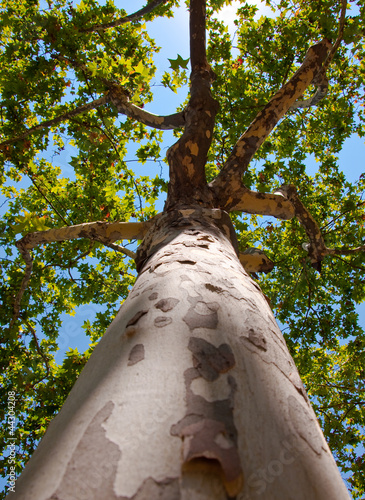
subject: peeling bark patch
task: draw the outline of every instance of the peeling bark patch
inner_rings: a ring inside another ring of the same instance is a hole
[[[202,397],[192,393],[190,386],[193,379],[199,376],[194,368],[185,371],[185,379],[187,386],[187,411],[186,416],[170,429],[171,434],[183,438],[183,457],[185,466],[194,461],[208,460],[206,465],[214,468],[217,461],[220,467],[222,480],[229,495],[236,496],[242,488],[243,478],[241,463],[237,447],[237,431],[234,424],[233,413],[233,399],[236,388],[236,382],[230,375],[227,380],[231,388],[231,393],[228,399],[209,402]]]
[[[143,360],[145,356],[144,345],[142,344],[136,344],[131,350],[128,359],[128,366],[131,366]]]
[[[227,435],[224,423],[214,420],[205,419],[185,428],[183,432],[184,440],[184,461],[189,462],[198,458],[204,458],[212,460],[217,460],[222,468],[225,479],[228,483],[234,482],[241,474],[240,460],[236,448],[233,443]],[[221,444],[224,439],[224,445]]]
[[[217,379],[220,373],[224,373],[231,369],[235,364],[235,359],[232,350],[228,344],[222,344],[217,348],[212,344],[201,338],[191,337],[188,346],[189,350],[193,353],[193,360],[194,366],[202,377],[206,380],[213,381]]]
[[[162,316],[158,316],[160,317],[156,317],[154,321],[154,325],[159,328],[165,327],[166,326],[172,323],[172,318],[170,317]]]
[[[120,500],[120,497],[115,494],[113,486],[118,464],[121,454],[119,447],[106,437],[106,432],[102,425],[110,416],[114,407],[115,406],[110,400],[95,416],[88,426],[81,438],[68,464],[60,484],[52,497],[64,500],[75,500],[75,498],[106,498],[109,500]]]
[[[156,308],[161,310],[163,312],[167,312],[173,309],[179,302],[179,300],[174,298],[168,297],[170,298],[164,299],[162,299],[157,303],[155,305]]]
[[[158,293],[156,292],[152,293],[148,298],[151,302],[152,301],[158,298]]]
[[[126,326],[127,327],[134,325],[138,322],[141,317],[148,313],[148,310],[142,310],[138,312],[128,321],[128,322]]]
[[[170,433],[181,438],[183,442],[183,464],[185,468],[193,467],[197,462],[212,473],[217,473],[217,463],[218,467],[218,472],[229,496],[234,497],[241,491],[243,483],[243,476],[237,441],[237,432],[233,418],[234,398],[237,387],[236,380],[228,374],[227,380],[230,392],[227,398],[222,400],[208,401],[201,396],[193,393],[191,386],[194,380],[201,377],[210,382],[218,378],[220,373],[226,372],[234,366],[235,362],[233,352],[228,344],[221,344],[218,348],[201,338],[191,337],[189,344],[189,349],[192,353],[194,366],[184,371],[187,409],[185,416],[176,424],[170,427]]]
[[[197,328],[201,328],[216,329],[218,322],[218,316],[217,311],[219,308],[219,304],[214,302],[210,303],[206,303],[201,301],[194,301],[195,303],[189,309],[183,320],[188,326],[191,331]]]

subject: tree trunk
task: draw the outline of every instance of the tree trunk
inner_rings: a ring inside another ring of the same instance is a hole
[[[29,500],[156,500],[222,500],[228,498],[278,500],[344,500],[349,496],[309,403],[297,371],[269,307],[257,284],[246,274],[237,257],[234,232],[228,214],[219,210],[191,208],[164,213],[147,235],[138,256],[140,271],[136,284],[84,369],[61,411],[52,423],[9,498]]]

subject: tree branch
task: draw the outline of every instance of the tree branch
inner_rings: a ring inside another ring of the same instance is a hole
[[[365,252],[365,245],[363,245],[358,247],[352,248],[344,248],[346,247],[338,248],[327,248],[327,253],[330,255],[350,255],[361,252]]]
[[[152,0],[151,2],[141,9],[132,14],[126,16],[120,19],[118,19],[109,23],[95,25],[89,28],[85,28],[80,30],[80,32],[85,32],[87,33],[97,31],[103,31],[107,29],[119,26],[138,19],[147,14],[151,12],[156,8],[161,5],[167,2],[169,0]]]
[[[102,243],[106,246],[114,250],[115,251],[122,253],[131,258],[132,258],[134,261],[136,257],[136,253],[130,250],[123,246],[114,243],[108,242],[105,240],[101,238],[97,238],[97,242],[98,241]]]
[[[98,238],[103,238],[109,243],[119,240],[126,239],[142,239],[148,228],[151,221],[130,223],[131,222],[107,222],[99,221],[70,226],[61,228],[50,229],[46,231],[34,232],[29,233],[15,243],[19,250],[29,250],[43,243],[70,240],[78,238],[85,238],[98,240]]]
[[[304,228],[309,239],[309,243],[303,243],[303,248],[307,251],[313,267],[320,272],[321,268],[321,262],[326,255],[349,255],[365,251],[365,245],[354,248],[328,248],[325,243],[319,226],[308,210],[300,200],[295,186],[290,185],[280,187],[280,190],[285,197],[292,203],[297,218]]]
[[[272,193],[262,193],[249,190],[248,188],[244,186],[235,191],[233,196],[228,199],[225,205],[221,205],[220,208],[227,211],[241,211],[253,214],[267,215],[286,220],[293,218],[295,215],[293,204],[280,192]]]
[[[18,318],[20,310],[20,306],[23,295],[28,285],[32,271],[33,265],[33,259],[31,253],[26,249],[18,247],[19,250],[25,262],[26,268],[22,280],[20,287],[16,296],[14,300],[13,309],[13,315],[9,325],[9,329],[10,331]]]
[[[129,102],[127,92],[120,86],[108,82],[109,86],[109,91],[103,96],[84,105],[80,106],[53,119],[45,121],[27,130],[23,133],[0,143],[0,147],[22,140],[37,131],[45,128],[52,127],[73,117],[85,112],[103,105],[110,102],[117,108],[118,112],[138,121],[153,128],[164,130],[168,130],[182,127],[185,123],[184,112],[180,112],[164,116],[156,115],[145,110]]]
[[[347,0],[341,0],[341,10],[339,24],[339,29],[337,38],[330,51],[322,67],[321,72],[326,73],[327,70],[337,50],[343,39],[343,35],[345,23],[346,15],[347,4]]]
[[[211,70],[207,62],[206,53],[206,30],[205,26],[206,22],[206,2],[201,0],[190,0],[190,13],[189,18],[190,40],[190,57],[192,72],[198,72],[201,70]]]
[[[239,252],[239,259],[241,263],[245,270],[249,273],[263,272],[268,273],[274,268],[274,264],[266,255],[261,249],[253,248],[248,248],[243,252]]]
[[[310,98],[306,100],[302,101],[298,101],[293,104],[289,109],[289,111],[293,111],[297,109],[303,109],[311,107],[318,104],[326,95],[328,90],[328,81],[324,73],[321,83],[318,84],[317,89],[314,95]]]
[[[280,190],[293,205],[296,217],[303,226],[309,239],[309,244],[307,248],[304,248],[308,253],[313,267],[319,271],[320,271],[323,258],[328,252],[320,228],[315,220],[307,209],[300,200],[295,185],[287,185],[281,187]]]
[[[241,180],[242,174],[246,171],[250,161],[260,146],[268,136],[279,121],[285,114],[296,100],[310,84],[319,72],[322,64],[332,44],[326,39],[308,50],[302,65],[293,76],[274,96],[264,108],[256,117],[245,132],[239,139],[234,147],[221,172],[212,182],[210,186],[215,191],[217,199],[227,200],[234,193],[242,187]]]
[[[213,131],[218,104],[213,98],[210,91],[211,83],[214,77],[206,58],[205,37],[205,0],[190,0],[190,58],[192,69],[190,84],[190,99],[184,113],[185,121],[184,133],[174,145],[168,150],[167,155],[170,171],[167,202],[166,200],[165,210],[173,209],[176,205],[197,203],[203,206],[212,207],[212,193],[207,185],[205,170],[207,155],[213,136]]]
[[[184,112],[180,112],[164,116],[156,115],[145,110],[129,102],[129,97],[123,87],[109,83],[109,100],[117,109],[119,113],[123,114],[144,124],[151,127],[164,130],[168,130],[183,127],[185,124]]]
[[[33,264],[33,259],[31,255],[30,250],[43,243],[69,240],[79,238],[86,238],[100,242],[116,251],[121,252],[134,259],[136,254],[120,245],[114,244],[114,241],[125,239],[142,239],[151,223],[152,219],[148,220],[150,221],[133,223],[123,222],[104,222],[100,221],[37,232],[29,233],[15,243],[26,264],[26,268],[20,288],[15,298],[13,308],[13,316],[8,329],[12,328],[19,316],[21,300],[26,289],[31,275]]]

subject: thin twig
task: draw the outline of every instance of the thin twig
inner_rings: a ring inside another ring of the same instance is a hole
[[[47,376],[49,376],[50,370],[49,364],[48,363],[48,359],[42,351],[40,347],[36,333],[34,329],[27,320],[23,321],[30,331],[33,337],[36,347],[37,353],[41,356],[45,363]]]
[[[347,4],[347,0],[341,0],[341,11],[340,15],[338,35],[336,40],[325,61],[322,67],[322,71],[325,73],[329,66],[337,50],[343,39],[343,35],[345,23],[346,15]]]
[[[339,25],[338,35],[336,40],[328,54],[323,64],[321,69],[316,77],[312,82],[317,85],[317,89],[315,93],[312,97],[308,99],[303,101],[299,101],[295,103],[290,107],[289,112],[299,108],[308,108],[317,104],[326,96],[328,89],[328,81],[326,74],[328,68],[337,50],[340,45],[343,38],[343,34],[345,23],[347,3],[347,0],[341,0],[341,4],[342,4],[340,16]]]
[[[33,133],[39,130],[46,128],[52,127],[62,122],[67,120],[72,117],[98,107],[105,104],[109,99],[108,95],[105,95],[91,102],[84,105],[78,107],[50,120],[44,121],[35,126],[28,129],[23,133],[21,134],[6,140],[0,143],[0,146],[4,146],[24,139]]]
[[[147,14],[151,12],[156,8],[161,5],[167,2],[169,0],[152,0],[149,4],[132,14],[126,16],[120,19],[118,19],[109,23],[95,25],[89,28],[84,28],[79,31],[81,32],[91,32],[103,30],[116,27],[138,19]]]
[[[42,191],[35,181],[33,177],[28,172],[27,174],[33,184],[42,196],[53,210],[64,223],[67,226],[71,225],[65,220],[65,218],[59,212],[53,204]]]
[[[28,285],[32,271],[33,265],[33,259],[31,254],[29,250],[20,246],[16,244],[26,264],[26,268],[24,273],[20,287],[14,301],[13,308],[13,315],[9,325],[9,329],[10,331],[17,320],[19,316],[20,310],[20,306],[23,295]]]
[[[113,243],[109,243],[105,241],[104,242],[101,238],[97,238],[97,241],[101,242],[104,245],[118,252],[122,253],[131,258],[134,259],[136,258],[136,253],[130,250],[123,246]]]

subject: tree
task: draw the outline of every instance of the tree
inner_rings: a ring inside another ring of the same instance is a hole
[[[343,472],[352,471],[349,481],[355,499],[364,494],[364,462],[359,453],[364,424],[363,389],[364,335],[357,322],[355,304],[364,300],[363,260],[364,176],[351,184],[339,169],[337,155],[345,139],[355,132],[363,136],[362,4],[346,14],[346,2],[278,3],[273,18],[254,19],[255,8],[242,2],[237,19],[237,57],[233,57],[227,29],[211,15],[225,2],[207,1],[208,57],[205,48],[205,0],[190,1],[190,95],[186,106],[169,116],[155,116],[144,109],[152,97],[154,43],[142,23],[170,13],[176,2],[156,0],[129,17],[110,2],[102,7],[90,0],[75,7],[64,0],[42,9],[36,2],[12,1],[3,6],[2,33],[2,166],[11,183],[3,184],[3,194],[11,200],[2,227],[6,254],[2,260],[4,321],[2,358],[7,368],[2,381],[4,420],[16,399],[17,431],[7,428],[3,437],[8,463],[19,472],[73,386],[77,382],[15,488],[14,498],[292,498],[348,498],[346,490],[312,411],[298,373],[268,305],[269,300],[279,320],[288,324],[284,336],[307,388],[327,439]],[[61,367],[54,363],[61,314],[89,301],[109,307],[83,326],[93,342],[86,354],[70,351]],[[141,143],[135,154],[141,163],[160,158],[161,129],[177,129],[178,141],[168,150],[169,182],[134,173],[124,158],[128,141]],[[162,77],[162,84],[174,90],[186,82],[186,61],[179,55]],[[66,141],[76,148],[69,161],[75,172],[70,179],[63,177],[54,155],[63,153]],[[312,178],[306,173],[304,159],[314,154],[320,166]],[[164,211],[158,215],[154,205],[161,191],[168,191]],[[120,300],[128,295],[117,317],[98,343]],[[116,241],[142,239],[136,253]],[[31,181],[26,190],[16,189],[22,175]],[[272,272],[259,280],[265,295],[259,290],[257,272]],[[249,167],[254,157],[261,166]],[[96,344],[95,352],[79,375]]]

